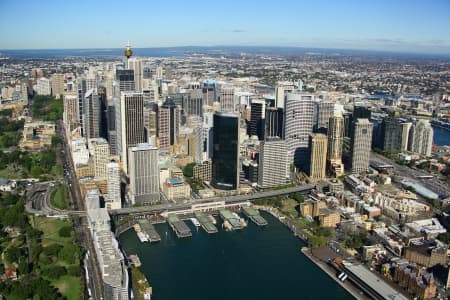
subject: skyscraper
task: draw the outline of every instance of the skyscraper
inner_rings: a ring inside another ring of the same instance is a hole
[[[102,138],[97,138],[95,139],[91,139],[89,142],[94,157],[95,179],[100,180],[105,180],[107,177],[107,165],[110,160],[110,151],[108,142]]]
[[[121,204],[121,192],[120,173],[119,164],[116,162],[109,162],[106,167],[107,169],[107,190],[108,194],[105,200],[105,205],[107,209],[120,209],[122,205]]]
[[[354,130],[353,130],[351,155],[352,157],[352,173],[362,173],[367,172],[369,168],[371,148],[372,136],[372,123],[370,123],[368,119],[357,119],[354,125]]]
[[[143,97],[142,93],[128,92],[122,92],[121,96],[120,113],[120,123],[121,127],[120,131],[121,137],[121,153],[120,153],[124,167],[125,172],[128,174],[128,161],[127,157],[129,148],[145,142],[143,116]]]
[[[184,114],[186,117],[191,116],[197,116],[202,117],[203,115],[203,98],[202,91],[199,89],[194,89],[196,90],[192,90],[187,98],[185,98],[185,102],[183,105]]]
[[[158,149],[148,144],[139,144],[135,147],[130,147],[129,150],[130,172],[130,196],[132,204],[136,204],[137,203],[145,205],[149,205],[159,201],[159,184]]]
[[[216,100],[216,84],[214,80],[205,80],[203,83],[203,90],[202,88],[203,96],[203,104],[206,105],[212,106],[212,105]]]
[[[250,121],[248,125],[248,134],[250,137],[253,136],[257,136],[259,141],[264,139],[264,131],[265,110],[266,104],[264,99],[252,99],[251,102],[251,112]]]
[[[108,103],[106,87],[100,85],[97,89],[98,97],[99,97],[100,111],[100,137],[104,138],[104,139],[108,140],[108,126],[107,128],[108,122],[107,124],[108,118],[107,113]]]
[[[430,124],[428,120],[419,120],[415,125],[411,127],[409,138],[409,149],[410,151],[427,157],[431,156],[433,140],[433,129]]]
[[[309,140],[310,155],[309,170],[309,177],[314,180],[325,178],[326,174],[326,169],[327,147],[327,136],[323,134],[311,134]]]
[[[121,92],[132,92],[136,91],[136,87],[134,79],[134,71],[129,69],[122,70],[118,69],[120,70],[116,70],[116,78],[119,82],[120,93]]]
[[[211,182],[212,186],[218,189],[231,190],[238,188],[239,178],[239,115],[235,113],[215,112],[213,119],[214,128],[213,131],[213,146],[212,169],[212,178]]]
[[[305,169],[309,160],[308,153],[309,136],[312,132],[313,128],[313,105],[314,95],[297,92],[293,92],[286,95],[284,125],[285,134],[284,136],[287,141],[290,161],[295,163],[296,166]]]
[[[327,136],[328,136],[327,151],[327,157],[328,163],[331,173],[335,174],[336,176],[340,176],[344,174],[344,168],[342,162],[342,153],[344,137],[344,130],[345,132],[344,123],[344,119],[341,112],[339,112],[330,117],[328,125]]]
[[[100,138],[101,119],[100,102],[99,97],[95,89],[91,89],[86,92],[84,99],[85,100],[84,107],[85,133],[86,139],[95,138]]]
[[[63,95],[64,91],[64,74],[53,74],[51,78],[52,91],[52,95],[57,98],[58,98]]]
[[[68,134],[73,131],[73,130],[79,126],[78,109],[78,99],[76,93],[65,93],[63,99],[64,105],[63,120],[65,128]]]
[[[139,58],[134,57],[129,59],[128,60],[128,68],[132,70],[133,70],[134,76],[135,88],[137,92],[142,92],[143,87],[142,86],[143,71],[142,60]]]
[[[315,125],[315,129],[317,132],[326,133],[329,125],[329,120],[332,115],[333,115],[335,108],[335,103],[330,101],[321,101],[317,103],[316,104],[316,110],[317,116],[316,120],[317,122]]]
[[[289,165],[287,155],[287,148],[286,141],[281,139],[278,137],[268,137],[266,140],[261,142],[260,147],[259,161],[258,178],[258,185],[263,188],[275,187],[284,184],[289,181]]]
[[[235,110],[235,104],[234,89],[231,87],[220,87],[220,93],[219,98],[221,109],[221,111],[228,112],[234,112]]]
[[[283,138],[283,123],[284,125],[283,116],[283,108],[269,107],[266,109],[265,126],[265,135],[266,139],[269,137],[276,137]]]
[[[169,150],[170,146],[172,146],[176,144],[178,140],[180,119],[180,110],[169,97],[162,106],[158,110],[158,131],[159,145],[159,149],[164,150]]]
[[[79,126],[81,127],[81,131],[84,137],[85,133],[85,128],[84,111],[85,96],[87,89],[86,85],[86,81],[84,78],[80,77],[81,78],[77,78],[77,88],[78,104],[78,108]]]

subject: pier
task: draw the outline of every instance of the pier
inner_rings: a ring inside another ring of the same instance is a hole
[[[139,219],[139,224],[141,228],[141,229],[147,236],[149,241],[152,242],[157,242],[161,241],[161,238],[154,227],[149,221],[145,219],[141,219],[140,221]]]
[[[219,212],[220,217],[223,219],[225,227],[230,230],[238,230],[243,228],[244,227],[243,224],[241,224],[239,217],[236,217],[233,213],[228,210],[224,209],[220,209]]]
[[[264,226],[268,224],[268,222],[260,215],[259,211],[250,207],[243,207],[242,209],[244,214],[252,221],[257,225],[260,226]]]
[[[174,231],[178,238],[192,237],[192,233],[190,229],[185,223],[185,222],[181,220],[175,215],[169,215],[167,221],[168,219],[168,223],[170,226]]]
[[[211,221],[204,213],[200,212],[195,212],[195,216],[198,220],[205,231],[210,234],[219,232],[218,231],[215,225],[213,225]]]

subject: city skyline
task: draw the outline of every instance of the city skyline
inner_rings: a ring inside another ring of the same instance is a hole
[[[372,2],[342,1],[329,3],[324,1],[303,2],[285,0],[261,4],[254,1],[239,3],[234,2],[218,3],[199,1],[192,2],[172,1],[170,7],[161,3],[149,3],[138,1],[128,4],[118,1],[78,1],[73,3],[52,1],[27,2],[23,1],[1,1],[0,6],[0,33],[3,38],[0,42],[0,49],[44,49],[121,48],[129,39],[135,48],[158,47],[234,45],[239,46],[259,46],[302,47],[444,54],[450,53],[450,38],[446,37],[446,29],[450,27],[450,20],[447,16],[450,11],[450,1],[397,1],[393,2],[383,1]],[[31,17],[24,17],[17,23],[17,15],[32,15]]]

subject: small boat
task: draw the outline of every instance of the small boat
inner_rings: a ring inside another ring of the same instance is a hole
[[[149,242],[148,236],[142,232],[138,232],[137,235],[139,239],[142,243],[145,242]]]
[[[191,222],[197,227],[200,227],[201,225],[199,221],[195,218],[190,218]]]

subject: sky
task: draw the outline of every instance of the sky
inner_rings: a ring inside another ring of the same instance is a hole
[[[275,0],[213,0],[209,1],[169,0],[162,1],[142,0],[0,0],[0,49],[56,49],[79,48],[121,48],[129,41],[135,47],[210,46],[227,45],[276,46],[295,46],[302,47],[375,50],[440,54],[450,54],[450,0]]]

